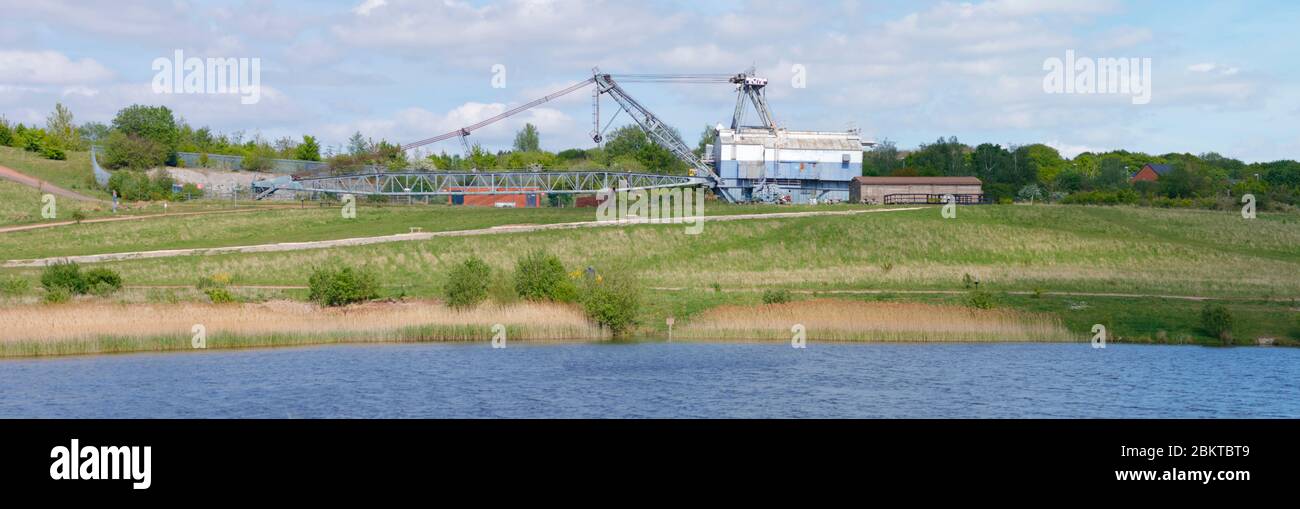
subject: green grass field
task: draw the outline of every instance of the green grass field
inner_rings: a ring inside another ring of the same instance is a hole
[[[959,208],[957,219],[942,219],[938,208],[856,215],[707,223],[701,235],[685,235],[683,225],[648,225],[477,236],[289,252],[213,255],[105,263],[121,272],[129,285],[192,285],[201,274],[230,273],[238,285],[304,285],[312,267],[333,260],[379,268],[390,291],[416,296],[436,295],[447,267],[475,254],[499,270],[510,270],[521,253],[542,247],[558,255],[570,269],[627,270],[640,275],[648,288],[641,321],[653,331],[670,315],[682,319],[721,303],[758,303],[763,288],[795,289],[797,298],[824,297],[952,303],[964,302],[963,276],[969,274],[995,295],[1000,306],[1053,313],[1083,337],[1094,323],[1109,324],[1112,334],[1127,341],[1210,342],[1199,326],[1200,302],[1160,297],[1058,296],[1049,292],[1080,292],[1221,298],[1237,317],[1239,341],[1252,341],[1257,336],[1296,337],[1300,290],[1300,215],[1263,214],[1251,221],[1229,212],[1104,207],[1010,205]],[[591,220],[592,209],[488,209],[437,207],[363,207],[355,220],[343,220],[336,209],[290,210],[61,227],[43,231],[0,234],[0,258],[8,259],[175,247],[199,247],[404,233],[413,225],[429,231],[477,228],[495,225]],[[718,205],[710,215],[795,208],[731,207]],[[37,270],[2,270],[35,281]],[[827,293],[877,290],[883,294]],[[1038,291],[1042,296],[1005,294]]]
[[[34,153],[11,147],[0,146],[0,166],[5,166],[39,179],[49,182],[57,186],[84,194],[88,196],[109,200],[110,195],[94,185],[89,153],[85,151],[68,151],[66,160],[61,161],[45,159]]]

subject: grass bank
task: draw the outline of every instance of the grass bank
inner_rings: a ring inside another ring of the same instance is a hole
[[[378,302],[339,308],[323,308],[299,302],[273,301],[264,303],[219,305],[188,303],[166,304],[119,304],[88,302],[46,306],[20,306],[0,309],[0,322],[7,325],[0,333],[0,357],[16,357],[156,351],[192,350],[196,325],[202,325],[207,349],[264,347],[338,343],[462,341],[489,341],[497,324],[505,327],[507,341],[598,340],[607,338],[600,329],[589,324],[580,311],[570,306],[531,303],[506,306],[486,306],[459,312],[430,301]]]
[[[1082,336],[1069,332],[1059,319],[1047,314],[1005,309],[975,309],[963,306],[914,303],[875,303],[829,299],[818,299],[791,303],[750,306],[723,305],[701,313],[673,335],[674,339],[729,340],[771,340],[790,341],[795,332],[802,331],[808,341],[923,342],[1057,342],[1082,340]]]
[[[789,289],[797,300],[828,298],[849,301],[965,306],[968,277],[996,299],[996,308],[1057,317],[1071,334],[1087,336],[1093,324],[1105,324],[1117,341],[1218,344],[1198,325],[1203,302],[1174,297],[1200,296],[1225,305],[1237,319],[1237,344],[1253,344],[1258,337],[1273,337],[1280,345],[1300,341],[1300,215],[1266,213],[1247,221],[1234,212],[1152,209],[1125,207],[1015,205],[960,207],[956,219],[942,219],[938,208],[887,213],[706,223],[701,235],[686,235],[680,225],[634,225],[612,228],[543,231],[273,253],[247,253],[117,261],[102,264],[121,272],[128,285],[193,285],[199,276],[229,273],[233,285],[304,286],[313,267],[333,261],[376,269],[390,294],[418,298],[437,296],[449,267],[477,255],[497,271],[511,272],[519,255],[542,246],[557,255],[568,270],[628,271],[640,277],[648,287],[639,316],[649,334],[666,333],[665,318],[675,317],[679,331],[712,308],[725,305],[758,305],[764,289]],[[545,213],[591,213],[583,211],[429,207],[409,210],[456,229],[471,221],[515,224],[545,220]],[[130,237],[152,237],[146,242],[168,242],[167,235],[195,244],[228,242],[236,235],[277,235],[276,227],[222,226],[230,231],[212,240],[200,235],[216,218],[176,218],[170,230],[138,230],[115,242],[136,242]],[[0,234],[0,250],[22,250],[42,256],[61,249],[85,249],[96,238],[68,239],[75,247],[64,246],[58,237],[32,237],[13,243]],[[32,291],[14,298],[23,302],[39,300],[38,269],[1,269],[0,275],[28,279]],[[284,222],[285,235],[314,235],[332,228],[348,228],[333,210],[313,231],[294,233],[295,221]],[[202,300],[200,292],[153,291],[147,299]],[[718,206],[716,213],[746,213],[755,208]],[[299,299],[306,291],[285,290],[283,294]]]

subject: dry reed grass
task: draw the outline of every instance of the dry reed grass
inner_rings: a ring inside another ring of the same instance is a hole
[[[808,340],[841,341],[916,342],[935,341],[969,342],[1040,341],[1075,341],[1080,339],[1071,333],[1056,319],[1050,316],[1011,310],[980,310],[967,307],[913,303],[878,303],[824,299],[780,304],[752,306],[722,306],[702,313],[684,327],[674,332],[674,338],[722,340],[790,339],[793,324],[803,324]]]
[[[371,303],[340,308],[323,308],[301,302],[273,301],[259,304],[218,305],[189,303],[169,304],[132,304],[78,303],[50,306],[22,306],[0,309],[0,356],[18,356],[182,349],[190,349],[191,329],[197,323],[205,326],[208,348],[267,346],[345,342],[462,341],[491,339],[493,324],[506,325],[508,340],[587,340],[604,338],[602,331],[589,323],[576,307],[553,304],[523,303],[507,306],[485,305],[471,310],[457,311],[431,301]]]

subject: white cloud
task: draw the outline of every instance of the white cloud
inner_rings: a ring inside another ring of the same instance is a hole
[[[1044,143],[1044,144],[1057,150],[1064,158],[1072,159],[1085,152],[1097,153],[1106,151],[1110,149],[1089,146],[1085,145],[1072,144],[1064,143],[1058,140],[1055,140]]]
[[[47,51],[0,51],[0,83],[13,84],[36,84],[40,85],[63,84],[81,84],[97,82],[110,78],[113,74],[105,66],[90,58],[74,60],[59,52],[46,50]]]
[[[352,12],[361,16],[369,16],[374,9],[387,5],[386,0],[365,0],[354,8],[353,8]]]
[[[1187,67],[1187,70],[1194,72],[1200,72],[1200,73],[1213,71],[1216,68],[1216,64],[1206,62],[1208,63],[1201,63],[1193,64]]]
[[[502,113],[514,105],[502,103],[466,102],[444,113],[439,113],[416,107],[406,108],[396,112],[350,122],[334,123],[325,126],[321,135],[332,144],[340,143],[356,132],[360,132],[365,136],[376,140],[385,139],[391,142],[407,143],[452,131]],[[573,118],[558,110],[544,107],[536,107],[475,131],[467,138],[470,144],[479,143],[488,148],[504,148],[509,146],[516,131],[526,123],[533,123],[542,134],[544,147],[551,148],[567,147],[572,145],[553,144],[552,139],[569,139],[561,134],[576,126]],[[463,151],[459,141],[453,139],[425,147],[426,151],[456,153]]]

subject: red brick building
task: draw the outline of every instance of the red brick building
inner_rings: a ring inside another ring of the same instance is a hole
[[[1153,182],[1172,171],[1172,166],[1165,164],[1146,164],[1130,179],[1130,183],[1140,181],[1149,181]]]

